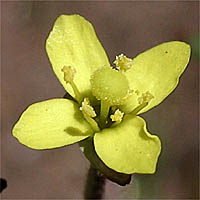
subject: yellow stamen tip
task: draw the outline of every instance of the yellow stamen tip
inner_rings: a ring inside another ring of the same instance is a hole
[[[96,114],[92,106],[90,106],[90,103],[88,98],[84,98],[84,101],[82,103],[82,107],[80,107],[80,110],[89,117],[94,118],[92,117],[96,117]]]
[[[61,71],[64,72],[64,79],[66,83],[71,83],[73,81],[74,77],[74,76],[76,72],[75,68],[74,68],[70,66],[64,66]]]
[[[115,115],[111,115],[110,118],[111,118],[113,122],[121,122],[123,118],[124,113],[122,112],[118,109],[117,109],[114,114]]]
[[[122,54],[118,55],[120,56],[116,56],[116,61],[115,59],[114,63],[117,67],[118,69],[122,71],[126,71],[131,68],[132,64],[132,62],[133,60],[129,58]]]
[[[154,97],[148,90],[146,93],[142,93],[142,95],[138,98],[138,102],[140,105],[144,103],[149,103]]]

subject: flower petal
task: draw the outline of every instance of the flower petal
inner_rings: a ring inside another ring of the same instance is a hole
[[[141,118],[136,116],[130,115],[126,115],[124,118],[122,123],[115,127],[102,130],[101,132],[95,134],[94,138],[94,142],[95,150],[97,154],[106,165],[110,168],[118,172],[129,174],[138,173],[155,173],[157,160],[161,150],[161,145],[160,141],[158,137],[147,132],[146,127],[145,121]]]
[[[82,151],[85,156],[90,162],[91,166],[95,168],[100,172],[103,173],[106,178],[122,186],[126,186],[125,185],[130,183],[131,179],[131,175],[122,173],[119,173],[107,167],[97,155],[95,151],[93,141],[93,137],[92,139],[91,137],[78,143]]]
[[[36,149],[49,149],[63,146],[75,143],[86,138],[92,134],[93,132],[91,128],[88,123],[84,120],[80,111],[76,103],[70,100],[64,99],[53,99],[33,104],[26,109],[21,116],[19,120],[15,125],[13,129],[13,135],[23,144],[31,148]]]
[[[162,102],[176,87],[178,83],[179,78],[184,71],[189,61],[190,55],[190,46],[184,42],[176,41],[168,42],[159,45],[138,55],[137,57],[133,59],[133,65],[131,69],[127,70],[126,75],[129,81],[130,86],[135,92],[136,90],[138,95],[133,95],[136,99],[143,93],[149,91],[154,97],[150,102],[140,113],[146,112],[147,111]],[[132,111],[138,104],[137,100],[133,100],[131,105],[129,104],[128,112]]]
[[[54,71],[57,77],[65,89],[74,97],[74,93],[70,85],[64,81],[64,75],[61,69],[65,66],[72,66],[76,71],[74,81],[78,88],[81,93],[86,93],[90,92],[90,77],[93,71],[103,66],[110,66],[107,56],[95,33],[93,26],[84,18],[78,15],[62,15],[58,17],[54,25],[53,29],[50,33],[46,42],[46,49],[51,63]]]

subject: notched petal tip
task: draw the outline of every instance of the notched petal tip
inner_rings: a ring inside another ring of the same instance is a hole
[[[131,115],[126,115],[121,123],[117,126],[109,129],[105,129],[98,133],[94,137],[94,142],[95,150],[98,155],[107,166],[116,171],[127,174],[140,173],[149,173],[151,174],[155,172],[156,168],[157,161],[161,150],[161,145],[160,141],[158,137],[147,132],[145,122],[142,118]]]

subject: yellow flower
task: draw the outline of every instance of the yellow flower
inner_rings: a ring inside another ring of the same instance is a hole
[[[190,53],[190,46],[183,42],[177,41],[167,42],[159,45],[139,55],[133,59],[128,58],[122,54],[116,57],[115,63],[117,68],[112,68],[104,50],[97,38],[94,30],[91,24],[81,16],[77,15],[62,15],[57,19],[51,32],[46,42],[46,48],[53,70],[60,82],[66,90],[76,101],[62,98],[54,99],[36,103],[28,107],[14,127],[13,134],[22,144],[34,149],[50,149],[60,147],[78,142],[88,138],[93,140],[95,151],[101,160],[110,168],[118,172],[126,174],[141,173],[154,173],[156,169],[156,165],[161,149],[161,144],[159,139],[156,135],[152,135],[147,131],[145,121],[137,115],[147,111],[161,103],[177,86],[179,78],[185,69],[189,61]]]

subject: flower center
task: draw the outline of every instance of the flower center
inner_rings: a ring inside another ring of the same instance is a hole
[[[105,67],[95,71],[92,75],[90,80],[92,93],[98,100],[101,100],[100,114],[99,119],[99,124],[101,128],[105,128],[108,123],[108,119],[109,111],[110,107],[123,104],[128,98],[132,94],[129,86],[128,81],[122,71],[116,70],[111,68]],[[76,70],[70,66],[64,66],[61,71],[64,72],[64,79],[67,84],[70,84],[74,91],[75,97],[79,104],[82,102],[82,106],[79,108],[82,112],[84,117],[88,122],[96,133],[100,130],[97,122],[94,118],[98,118],[93,107],[91,106],[88,98],[86,98],[82,101],[81,95],[78,89],[73,81]],[[116,110],[114,114],[110,116],[113,122],[113,126],[121,122],[124,114],[120,110]]]
[[[120,71],[110,68],[106,67],[108,68],[102,68],[97,70],[92,74],[90,82],[91,82],[91,86],[92,94],[99,100],[101,100],[100,119],[100,125],[103,129],[105,127],[107,123],[107,119],[109,112],[110,107],[116,105],[120,105],[124,103],[130,95],[130,91],[128,81],[123,73]]]
[[[93,95],[99,100],[104,101],[111,105],[119,105],[123,103],[127,96],[129,91],[129,86],[128,81],[125,76],[125,75],[121,73],[121,72],[111,68],[102,68],[97,70],[96,70],[91,77],[91,86]]]

